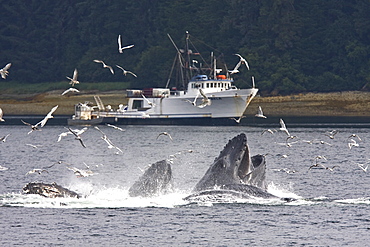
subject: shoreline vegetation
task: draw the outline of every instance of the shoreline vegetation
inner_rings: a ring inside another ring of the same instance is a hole
[[[264,97],[257,95],[252,101],[245,114],[247,116],[255,116],[258,106],[261,106],[265,115],[273,117],[280,116],[278,117],[290,116],[294,117],[307,116],[322,116],[353,117],[370,117],[370,92],[356,91],[347,91],[345,92],[317,93],[306,93],[284,96],[270,96]],[[4,118],[7,115],[43,115],[48,113],[53,106],[60,105],[54,115],[74,115],[74,105],[80,102],[91,101],[95,106],[94,95],[99,95],[104,105],[111,105],[113,109],[117,108],[119,104],[126,104],[127,102],[125,90],[120,90],[101,92],[93,90],[82,91],[78,94],[72,94],[68,96],[62,96],[60,90],[54,90],[49,92],[34,94],[0,94],[0,107],[4,112]]]

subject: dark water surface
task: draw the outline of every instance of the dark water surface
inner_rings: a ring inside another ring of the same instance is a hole
[[[370,133],[368,128],[353,126],[338,129],[338,133],[333,140],[323,134],[333,129],[320,126],[305,128],[289,128],[291,134],[298,137],[288,141],[292,147],[287,147],[285,134],[281,132],[261,135],[264,127],[214,127],[122,126],[126,131],[122,132],[106,126],[100,127],[115,144],[124,151],[119,155],[102,140],[100,132],[90,127],[82,136],[88,148],[84,148],[70,135],[57,142],[58,134],[65,131],[64,126],[45,126],[41,131],[28,134],[28,126],[1,125],[0,137],[10,134],[6,142],[0,142],[0,165],[9,169],[0,171],[0,208],[1,222],[0,233],[2,246],[54,246],[58,245],[75,246],[190,246],[367,246],[369,242],[370,222],[369,170],[365,173],[357,164],[369,164]],[[236,199],[226,203],[210,203],[191,204],[181,199],[190,194],[193,187],[229,140],[242,131],[247,134],[251,154],[266,154],[268,191],[280,197],[292,197],[298,200],[288,203],[277,200],[254,200]],[[151,198],[132,198],[128,196],[128,189],[148,165],[163,159],[171,159],[175,191],[169,194]],[[81,199],[67,198],[50,199],[34,195],[22,195],[22,186],[32,181],[55,182],[85,196]],[[88,165],[95,175],[79,179],[63,164],[58,164],[48,169],[48,173],[24,175],[30,170],[49,166],[61,160],[83,170]],[[318,161],[327,167],[337,166],[331,171],[327,169],[309,169],[318,155],[327,157]],[[350,134],[357,134],[361,139],[352,137],[359,145],[349,149],[348,144]],[[165,136],[157,137],[163,130],[172,134],[173,142]],[[25,144],[43,145],[35,148]]]

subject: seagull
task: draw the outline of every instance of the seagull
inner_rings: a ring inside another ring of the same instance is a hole
[[[28,132],[28,134],[32,133],[34,131],[41,131],[38,127],[38,126],[40,123],[40,122],[35,125],[33,125],[24,121],[21,119],[22,123],[24,123],[24,124],[29,126],[31,127],[31,131]]]
[[[81,135],[75,132],[75,131],[68,127],[68,129],[74,136],[75,134],[75,139],[79,141],[84,148],[86,148],[86,147],[83,141],[80,136]]]
[[[359,145],[354,139],[350,139],[350,143],[349,141],[348,144],[349,149],[352,149],[353,145],[354,146],[358,147]]]
[[[73,77],[71,78],[67,76],[65,77],[71,81],[68,83],[72,85],[72,88],[75,84],[79,84],[79,81],[77,80],[78,74],[78,72],[76,68],[75,69],[73,75]]]
[[[3,119],[3,111],[0,107],[0,121],[2,122],[6,121]]]
[[[34,169],[32,170],[27,172],[25,175],[27,175],[35,173],[42,174],[40,173],[47,172],[48,174],[48,171],[44,169]]]
[[[201,88],[199,88],[199,91],[203,98],[202,101],[202,103],[196,107],[203,108],[207,106],[211,105],[211,101],[205,94]]]
[[[347,139],[354,137],[357,137],[359,141],[363,141],[362,140],[357,134],[351,134]]]
[[[123,47],[122,48],[121,35],[119,35],[118,38],[118,49],[119,53],[123,53],[123,50],[128,49],[134,47],[134,45],[130,45]]]
[[[292,147],[290,146],[294,143],[298,143],[296,142],[289,143],[288,140],[291,139],[297,138],[297,136],[288,136],[286,139],[286,146],[288,147]]]
[[[325,156],[318,155],[320,156],[316,156],[315,159],[315,164],[310,166],[309,169],[310,170],[315,167],[319,167],[320,166],[324,168],[327,168],[323,165],[318,163],[318,160],[321,159],[327,160]]]
[[[280,130],[285,132],[289,137],[290,135],[290,134],[287,128],[286,127],[285,123],[284,123],[283,119],[280,119],[280,126],[281,124]]]
[[[261,106],[260,107],[259,105],[257,114],[255,114],[256,117],[263,118],[267,118],[263,113]]]
[[[137,75],[130,71],[126,70],[120,66],[118,65],[115,66],[117,67],[123,71],[123,75],[125,75],[125,77],[128,73],[134,76],[135,77],[137,77]]]
[[[245,64],[247,69],[249,70],[250,68],[248,63],[246,59],[244,58],[239,54],[233,54],[239,57],[240,59],[239,64],[240,62],[239,67],[241,64]]]
[[[321,165],[327,170],[329,170],[333,172],[334,168],[338,167],[340,166],[333,165],[335,166],[329,167],[328,167]]]
[[[77,89],[72,87],[73,88],[70,88],[64,91],[61,95],[64,95],[70,92],[75,92],[77,93],[81,92]]]
[[[123,153],[123,151],[119,148],[113,144],[113,143],[106,135],[103,131],[102,132],[98,126],[93,127],[98,130],[103,136],[101,138],[108,144],[108,148],[110,149],[114,148],[118,150],[119,152]]]
[[[0,165],[0,171],[4,171],[9,169],[10,168],[4,167]]]
[[[40,121],[40,122],[36,125],[41,124],[41,127],[45,127],[44,126],[49,119],[53,118],[55,118],[51,115],[57,110],[58,106],[57,104],[56,106],[52,108],[48,114],[46,115],[44,119]]]
[[[106,125],[113,128],[121,131],[125,131],[125,129],[123,129],[117,126],[110,124],[107,123]]]
[[[144,94],[141,94],[141,95],[148,104],[149,105],[152,107],[155,107],[155,103],[152,102],[146,98]]]
[[[0,69],[0,73],[2,78],[5,79],[6,79],[6,75],[7,77],[9,73],[9,71],[8,71],[12,64],[10,63],[9,63],[5,66],[3,67],[5,68]]]
[[[243,115],[238,118],[229,118],[231,119],[235,121],[235,122],[239,124],[241,121],[241,119],[247,117]]]
[[[37,145],[29,144],[25,144],[28,146],[35,148],[41,147],[43,145]]]
[[[0,138],[0,141],[5,142],[6,142],[7,137],[11,134],[7,134],[7,135]]]
[[[171,140],[172,141],[173,140],[171,136],[168,132],[163,132],[159,134],[156,139],[158,139],[159,136],[164,135],[168,136]]]
[[[339,132],[337,130],[333,130],[331,131],[327,134],[323,134],[329,137],[330,139],[334,139],[334,136]]]
[[[183,100],[193,105],[194,106],[196,106],[196,101],[199,96],[199,90],[196,96],[193,101],[191,101],[187,99]]]
[[[274,129],[266,129],[262,131],[261,135],[262,135],[267,132],[271,134],[275,134],[273,133],[278,131]]]
[[[86,177],[94,175],[94,174],[89,168],[86,170],[79,169],[75,167],[65,167],[68,169],[74,172],[74,174],[78,177]]]
[[[367,172],[367,170],[369,166],[369,164],[365,167],[364,168],[364,164],[358,164],[359,167],[365,172]]]
[[[102,63],[104,69],[105,68],[109,68],[109,69],[113,75],[114,73],[114,71],[112,67],[108,65],[107,65],[101,60],[92,60],[97,63]]]

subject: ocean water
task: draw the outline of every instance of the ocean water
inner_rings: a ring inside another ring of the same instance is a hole
[[[99,127],[123,153],[117,153],[118,149],[110,149],[101,138],[101,133],[91,126],[82,136],[87,148],[83,147],[70,135],[57,142],[59,134],[66,131],[65,126],[46,126],[40,131],[29,133],[28,126],[0,125],[0,137],[10,134],[5,142],[0,142],[0,165],[5,168],[0,171],[0,208],[1,222],[0,233],[2,246],[155,246],[355,246],[367,246],[369,242],[370,220],[369,169],[366,173],[357,164],[369,164],[370,130],[359,126],[339,128],[334,140],[325,135],[336,127],[319,126],[306,128],[298,127],[290,128],[287,121],[288,130],[297,138],[290,139],[282,132],[261,134],[265,128],[241,126],[233,127],[159,126],[119,126],[126,130],[121,131],[105,126]],[[220,203],[211,202],[189,203],[183,200],[202,176],[229,140],[242,132],[246,133],[251,154],[266,154],[268,192],[281,197],[289,197],[297,199],[289,203],[274,199],[232,199],[228,202]],[[128,189],[139,177],[148,165],[163,159],[172,159],[174,189],[172,193],[150,198],[133,198],[128,196]],[[23,185],[34,181],[49,183],[55,182],[83,195],[81,199],[69,198],[50,199],[35,195],[22,194]],[[83,170],[88,166],[94,172],[93,176],[79,178],[66,168],[66,164]],[[313,168],[309,169],[316,162],[316,156],[326,156],[317,161],[321,164],[334,170]],[[25,175],[32,169],[53,166],[45,172]],[[157,136],[164,131],[170,132],[173,142],[166,136]],[[350,148],[347,144],[352,138],[359,144]],[[26,144],[39,145],[36,149]],[[362,140],[355,137],[348,138],[354,133]]]

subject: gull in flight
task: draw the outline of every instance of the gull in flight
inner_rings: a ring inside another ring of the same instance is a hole
[[[245,116],[243,115],[238,118],[229,118],[233,120],[238,124],[240,123],[242,118],[245,118]]]
[[[27,172],[25,175],[27,175],[35,173],[42,174],[40,173],[47,172],[48,174],[48,171],[44,169],[34,169],[32,170]]]
[[[110,71],[113,75],[114,73],[114,71],[112,67],[108,65],[107,65],[101,60],[92,60],[97,63],[102,63],[104,69],[105,68],[109,68]]]
[[[64,95],[70,92],[74,92],[78,93],[81,92],[77,89],[72,87],[64,91],[61,95]]]
[[[146,98],[144,94],[141,94],[144,99],[144,101],[145,99],[149,106],[150,105],[151,107],[155,107],[155,103],[152,102]]]
[[[196,101],[199,96],[199,91],[198,91],[196,96],[193,101],[187,100],[189,99],[185,99],[185,101],[193,105],[194,106],[196,106]]]
[[[135,77],[137,77],[137,75],[130,71],[126,70],[120,66],[118,65],[115,66],[117,67],[123,71],[123,75],[127,76],[125,75],[130,74],[134,76]]]
[[[114,145],[112,141],[108,138],[104,132],[100,130],[100,127],[99,129],[96,125],[94,128],[98,130],[103,136],[101,138],[108,144],[108,148],[110,149],[114,148],[118,150],[119,152],[123,153],[123,151],[121,149]],[[117,153],[118,155],[118,152]]]
[[[53,118],[55,118],[51,115],[57,110],[58,106],[57,104],[56,106],[52,108],[48,114],[46,115],[44,119],[40,121],[40,122],[36,125],[41,124],[41,127],[45,127],[44,126],[49,119]]]
[[[0,165],[0,171],[4,171],[9,169],[10,168],[4,167]]]
[[[28,132],[28,134],[32,133],[34,131],[41,131],[38,127],[38,126],[40,123],[40,122],[35,125],[33,125],[24,121],[21,119],[22,123],[24,123],[24,124],[29,126],[31,127],[31,131]]]
[[[86,148],[86,147],[82,139],[81,138],[80,134],[76,133],[75,131],[68,127],[68,130],[74,135],[76,140],[78,140],[83,147]]]
[[[311,165],[309,168],[310,171],[312,168],[321,166],[323,168],[327,168],[323,165],[318,163],[318,160],[321,159],[327,160],[328,159],[324,156],[318,155],[320,156],[316,156],[315,159],[315,164]]]
[[[369,163],[365,168],[364,166],[366,165],[362,164],[358,164],[359,168],[360,168],[365,172],[367,172],[367,170],[369,166]]]
[[[263,113],[261,106],[260,107],[259,105],[257,114],[255,114],[256,117],[263,118],[267,118]]]
[[[359,141],[363,141],[362,140],[357,134],[351,134],[347,139],[354,137],[357,137]]]
[[[3,119],[3,111],[0,107],[0,121],[2,122],[6,121]]]
[[[94,175],[94,174],[89,168],[85,170],[79,169],[75,167],[65,167],[69,170],[73,171],[75,175],[79,178],[82,177],[86,177]],[[86,164],[85,165],[86,167]]]
[[[26,145],[36,149],[37,148],[43,146],[41,145],[36,145],[30,144],[26,144]]]
[[[73,134],[69,131],[65,132],[64,132],[58,135],[58,139],[57,142],[60,142],[62,138],[62,137],[66,137],[69,134]],[[72,130],[78,135],[80,135],[86,131],[89,128],[85,127],[84,128],[80,130],[78,129]]]
[[[156,139],[158,139],[159,136],[163,135],[168,136],[171,140],[172,141],[173,140],[171,135],[167,132],[163,132],[159,134]]]
[[[250,68],[248,63],[246,59],[244,58],[239,54],[233,54],[239,57],[240,59],[240,60],[238,64],[239,64],[238,68],[239,68],[241,64],[245,64],[247,69],[249,70]]]
[[[273,133],[278,131],[274,129],[266,129],[262,131],[261,135],[262,135],[267,132],[271,134],[275,134]]]
[[[123,53],[123,50],[128,49],[134,47],[134,45],[130,45],[122,47],[121,35],[119,35],[118,38],[118,49],[119,53]]]
[[[323,134],[329,137],[330,139],[334,139],[335,135],[339,132],[337,130],[333,130],[331,131],[327,134]]]
[[[71,78],[67,76],[65,77],[70,80],[70,83],[68,83],[72,85],[72,88],[75,84],[79,84],[79,81],[77,80],[78,74],[78,72],[76,68],[75,69],[73,75],[73,77]]]
[[[211,105],[211,101],[205,94],[201,88],[199,88],[199,92],[202,96],[203,97],[202,99],[202,103],[196,107],[203,108],[207,106]]]
[[[290,134],[287,128],[286,127],[285,123],[284,123],[283,119],[280,119],[280,126],[281,124],[280,130],[285,132],[289,137],[290,135]]]
[[[123,129],[117,126],[110,124],[107,123],[106,125],[109,127],[113,127],[112,128],[122,131],[125,131],[125,129]]]
[[[5,142],[6,142],[7,137],[11,134],[8,134],[0,138],[0,141]]]
[[[350,143],[349,141],[348,144],[349,149],[352,149],[353,145],[354,146],[358,147],[359,145],[354,139],[350,139]]]
[[[6,79],[6,75],[7,77],[9,73],[9,71],[8,71],[12,64],[10,63],[9,63],[5,66],[3,67],[5,68],[0,69],[0,73],[2,78],[5,79]]]

